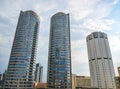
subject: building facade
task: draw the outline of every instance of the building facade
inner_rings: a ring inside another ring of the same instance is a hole
[[[76,81],[76,74],[72,74],[72,89],[76,89],[76,84],[77,86]]]
[[[118,73],[120,77],[120,67],[116,68],[118,69]]]
[[[120,71],[120,67],[116,68],[118,69],[118,72],[119,76],[117,76],[115,77],[116,89],[120,89]]]
[[[38,35],[39,25],[39,18],[35,12],[31,11],[21,11],[20,14],[18,24],[16,30],[16,31],[12,48],[9,61],[8,66],[7,72],[4,85],[4,89],[33,89],[34,73],[34,64],[36,53],[36,48]]]
[[[0,89],[3,89],[3,87],[5,79],[6,73],[6,69],[5,72],[1,74],[0,75],[1,76],[0,83]]]
[[[72,74],[72,89],[77,89],[88,88],[92,88],[91,85],[91,80],[89,76],[77,76],[74,74]]]
[[[71,75],[71,51],[70,34],[70,29],[69,14],[64,14],[66,13],[59,12],[52,16],[51,21],[50,33],[49,48],[48,66],[48,75],[47,77],[48,89],[70,89],[72,88]]]
[[[109,45],[108,41],[107,34],[106,34],[102,32],[95,32],[91,33],[91,34],[87,36],[87,45],[88,53],[89,63],[90,71],[91,79],[91,83],[92,87],[94,87],[102,89],[116,89],[114,78],[115,77],[113,64],[112,59],[112,58]]]
[[[120,76],[116,76],[115,79],[116,89],[120,89]]]
[[[34,81],[37,82],[42,82],[43,69],[43,65],[42,67],[40,63],[37,63],[36,65],[35,72],[35,76],[33,77],[35,77]]]
[[[0,75],[0,80],[2,80],[3,76],[2,72]]]
[[[79,87],[89,87],[90,89],[91,85],[91,80],[89,76],[76,76],[76,86]]]
[[[3,79],[2,81],[3,77],[3,74],[1,72],[0,77],[0,89],[2,89],[3,85]]]
[[[47,83],[43,83],[38,82],[34,83],[33,89],[47,89]]]

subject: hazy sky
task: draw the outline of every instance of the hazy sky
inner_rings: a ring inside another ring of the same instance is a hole
[[[2,74],[7,67],[8,63],[14,36],[17,24],[20,11],[20,10],[24,11],[28,10],[32,10],[36,12],[40,17],[40,23],[39,40],[37,48],[38,49],[37,54],[36,63],[40,62],[43,67],[44,72],[43,76],[43,80],[45,83],[46,79],[47,72],[48,54],[49,32],[50,30],[50,20],[51,16],[58,12],[70,13],[71,33],[71,37],[72,65],[72,73],[79,75],[89,75],[89,66],[87,52],[86,40],[86,36],[95,31],[102,31],[106,33],[107,33],[111,50],[116,75],[118,75],[116,67],[120,66],[120,1],[118,0],[0,0],[0,71]]]

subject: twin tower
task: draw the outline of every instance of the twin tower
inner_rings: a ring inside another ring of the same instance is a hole
[[[18,24],[16,30],[15,36],[11,52],[6,76],[4,85],[4,89],[33,89],[34,69],[34,65],[35,61],[37,40],[38,40],[39,26],[40,22],[39,17],[35,12],[31,11],[24,11],[26,12],[21,11],[19,18]],[[48,89],[72,89],[72,81],[71,62],[71,50],[70,31],[70,27],[69,14],[65,14],[61,12],[58,13],[52,16],[51,21],[49,47],[48,66],[47,81]],[[88,55],[89,59],[90,70],[92,85],[92,87],[94,87],[102,89],[115,89],[114,75],[114,71],[111,54],[110,55],[110,50],[108,42],[107,36],[105,33],[99,32],[95,32],[90,35],[87,38]]]

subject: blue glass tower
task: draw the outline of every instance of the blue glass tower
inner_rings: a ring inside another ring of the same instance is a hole
[[[9,61],[6,77],[4,85],[4,89],[31,89],[33,88],[32,83],[33,85],[34,75],[34,64],[36,51],[36,47],[38,35],[39,23],[39,19],[36,13],[32,11],[24,11],[26,12],[21,11],[20,14],[18,24],[16,30],[16,31],[12,48]]]
[[[69,18],[69,14],[65,14],[61,12],[59,12],[52,16],[51,21],[50,36],[49,45],[49,49],[48,66],[48,75],[47,77],[48,89],[70,89],[72,88],[71,81],[72,81],[71,78],[71,52],[70,35],[70,27]]]

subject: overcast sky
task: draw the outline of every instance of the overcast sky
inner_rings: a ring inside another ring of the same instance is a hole
[[[47,71],[48,55],[48,46],[49,38],[50,24],[50,20],[51,16],[58,12],[70,13],[71,33],[71,37],[72,65],[72,73],[74,74],[81,75],[81,76],[85,75],[89,76],[89,66],[87,52],[86,40],[86,36],[95,31],[102,31],[106,33],[107,33],[111,50],[115,70],[115,74],[118,75],[117,71],[117,67],[120,66],[120,4],[119,0],[0,0],[0,72],[3,73],[6,68],[7,68],[10,54],[14,36],[18,20],[19,15],[21,10],[24,11],[28,10],[32,10],[36,12],[40,17],[39,41],[38,43],[37,50],[37,54],[36,63],[40,62],[42,66],[43,65],[44,74],[43,75],[43,81],[46,82]]]

